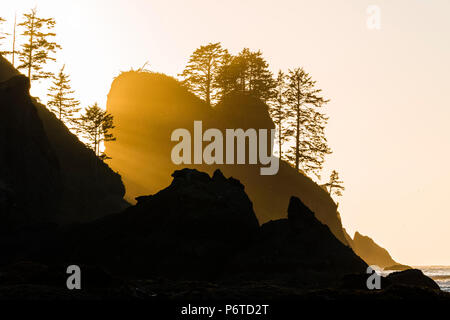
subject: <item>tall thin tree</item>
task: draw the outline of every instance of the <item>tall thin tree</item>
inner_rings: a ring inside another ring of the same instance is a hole
[[[289,71],[287,96],[288,104],[293,116],[290,120],[293,126],[295,144],[289,155],[289,159],[297,170],[301,168],[306,173],[313,173],[318,177],[323,165],[325,155],[331,153],[325,135],[325,128],[328,118],[322,113],[318,109],[324,106],[329,101],[320,96],[321,90],[316,88],[316,81],[313,81],[310,75],[301,68],[296,68]]]
[[[4,18],[0,17],[0,47],[3,43],[2,39],[3,40],[5,39],[7,35],[9,35],[8,33],[4,32],[2,26],[6,21]],[[9,51],[1,50],[0,49],[0,54],[7,54],[8,52]]]
[[[15,65],[15,53],[16,35],[17,17],[16,13],[15,12],[14,21],[13,33],[12,46],[12,52],[11,50],[12,58],[12,62],[13,68]]]
[[[287,90],[286,75],[280,70],[275,81],[275,86],[273,90],[273,98],[270,102],[270,106],[269,110],[272,118],[277,128],[278,143],[279,151],[279,158],[282,159],[282,148],[284,140],[284,132],[286,129],[284,127],[285,120],[288,115],[289,109],[286,108],[286,92]]]
[[[41,18],[37,16],[37,9],[33,8],[30,12],[23,15],[23,21],[17,25],[25,29],[21,36],[28,38],[26,42],[22,44],[22,48],[18,53],[19,59],[21,63],[17,68],[27,70],[28,77],[30,81],[51,77],[54,73],[43,70],[43,66],[49,61],[55,61],[55,58],[49,55],[62,47],[52,40],[57,34],[50,32],[55,26],[56,21],[52,18]]]
[[[49,89],[48,98],[49,96],[48,107],[60,120],[65,122],[68,127],[73,125],[74,114],[80,110],[79,105],[80,103],[72,96],[74,92],[71,88],[69,76],[65,72],[64,74],[65,64],[57,74],[52,76],[52,85]]]

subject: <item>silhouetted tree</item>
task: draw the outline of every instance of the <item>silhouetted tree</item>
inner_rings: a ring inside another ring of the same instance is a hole
[[[182,74],[179,75],[183,78],[183,84],[192,92],[205,100],[208,105],[211,105],[216,99],[217,90],[214,85],[215,78],[219,69],[223,63],[223,57],[227,54],[227,50],[222,48],[221,43],[209,43],[208,45],[202,46],[194,51],[190,58],[190,59]]]
[[[269,110],[272,118],[277,128],[278,143],[279,149],[279,158],[282,159],[282,147],[284,140],[284,132],[289,129],[284,128],[285,121],[289,114],[289,110],[286,105],[286,93],[287,89],[286,76],[280,69],[274,84],[273,94],[273,98],[270,103],[270,107]]]
[[[12,41],[12,51],[10,52],[12,56],[12,61],[13,68],[15,65],[15,58],[16,48],[15,50],[16,44],[16,35],[17,17],[15,13],[14,20],[13,34]]]
[[[18,24],[18,26],[24,27],[25,31],[21,34],[28,39],[22,45],[22,49],[17,53],[21,63],[18,67],[18,69],[26,69],[30,80],[36,80],[52,76],[52,73],[47,71],[43,71],[43,66],[50,60],[55,62],[55,58],[51,57],[50,54],[61,48],[57,43],[50,41],[56,34],[49,31],[55,27],[55,20],[51,18],[44,19],[37,16],[37,9],[32,9],[29,13],[25,13],[23,16],[24,21]]]
[[[88,141],[88,145],[92,148],[97,156],[103,159],[107,158],[105,154],[101,154],[101,150],[100,149],[101,143],[109,141],[114,141],[116,140],[112,133],[109,131],[114,128],[113,120],[113,116],[100,108],[96,102],[94,105],[88,107],[80,117],[77,122],[77,131],[81,136]]]
[[[324,185],[329,193],[330,195],[341,196],[342,196],[342,191],[346,190],[345,189],[343,185],[343,181],[340,180],[338,172],[334,169],[330,175],[329,179],[330,180],[326,183]]]
[[[6,23],[6,20],[4,18],[0,17],[0,49],[2,49],[1,48],[3,44],[3,40],[7,37],[5,36],[9,35],[8,33],[4,32],[2,26],[5,21]],[[0,53],[0,54],[4,54],[3,55],[8,53],[9,52],[4,50],[0,50]]]
[[[248,93],[265,101],[268,101],[273,95],[274,82],[272,73],[270,72],[268,64],[262,56],[261,51],[253,52],[246,48],[245,48],[236,56],[225,56],[224,60],[225,62],[219,72],[216,83],[221,92],[222,96],[234,91],[245,93]]]
[[[318,177],[323,165],[325,155],[331,153],[327,143],[324,131],[328,118],[317,110],[329,101],[320,96],[321,90],[315,88],[316,82],[312,80],[310,75],[301,68],[297,68],[293,70],[289,70],[288,79],[287,99],[291,116],[289,120],[292,125],[293,133],[295,144],[288,153],[288,158],[294,165],[297,170],[301,169],[306,173],[313,173]]]
[[[68,127],[73,123],[74,118],[74,114],[80,110],[79,105],[79,101],[75,100],[72,96],[74,92],[71,88],[69,76],[65,72],[64,74],[65,64],[57,74],[52,76],[53,82],[51,87],[50,87],[48,96],[49,98],[48,105],[50,110],[61,120],[65,122]]]

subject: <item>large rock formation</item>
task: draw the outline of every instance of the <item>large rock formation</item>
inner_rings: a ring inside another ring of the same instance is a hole
[[[96,221],[75,227],[63,233],[62,240],[51,241],[54,251],[47,256],[62,259],[68,263],[98,265],[118,275],[144,278],[161,276],[178,279],[232,279],[236,278],[290,281],[299,286],[329,283],[337,280],[345,274],[365,272],[367,266],[349,247],[341,243],[330,231],[328,227],[317,220],[312,212],[297,198],[291,198],[288,218],[269,222],[260,228],[251,203],[241,183],[233,178],[225,178],[218,169],[212,176],[194,169],[183,169],[172,174],[174,180],[168,187],[151,196],[138,197],[136,205],[119,214],[111,215]]]
[[[51,112],[44,105],[34,102],[45,131],[59,163],[62,184],[60,214],[57,221],[64,224],[93,220],[108,214],[119,212],[126,208],[128,204],[123,198],[125,194],[125,188],[119,174],[115,172],[104,162],[98,159],[92,150],[88,148]]]
[[[64,223],[92,220],[107,214],[123,210],[128,205],[123,199],[125,191],[119,175],[113,171],[69,131],[61,121],[29,95],[29,80],[20,74],[0,55],[0,79],[5,80],[0,85],[0,208],[5,208],[1,213],[8,216],[16,222],[30,224],[45,221],[49,222]]]
[[[382,290],[376,292],[366,289],[366,264],[350,248],[339,241],[298,198],[293,197],[289,203],[288,218],[268,222],[260,228],[242,183],[232,178],[225,178],[219,170],[211,177],[205,173],[190,169],[173,172],[171,185],[152,196],[139,197],[137,204],[121,213],[107,216],[96,221],[61,229],[58,233],[48,233],[42,247],[25,257],[28,262],[19,262],[0,268],[0,298],[28,298],[33,295],[56,298],[89,299],[96,297],[110,298],[209,299],[287,299],[371,299],[409,297],[414,298],[449,299],[440,293],[435,283],[416,270],[392,275],[382,280]],[[71,264],[82,266],[82,296],[67,294],[65,268]]]
[[[16,76],[0,84],[0,205],[4,208],[0,211],[1,227],[8,226],[8,221],[17,223],[22,222],[30,223],[38,221],[49,221],[55,218],[60,204],[61,188],[62,184],[59,163],[50,143],[31,99],[28,94],[29,82],[25,76]]]
[[[269,117],[267,105],[258,100],[246,95],[229,96],[216,107],[211,108],[180,85],[178,81],[165,75],[142,72],[126,72],[115,78],[108,96],[107,108],[114,116],[116,127],[114,131],[117,141],[106,145],[108,154],[112,156],[111,166],[122,175],[127,191],[127,200],[132,201],[137,195],[155,193],[170,182],[168,178],[171,172],[185,166],[173,165],[171,158],[171,150],[176,143],[171,141],[171,134],[174,129],[185,128],[193,132],[193,120],[202,120],[204,131],[208,128],[229,129],[239,128],[272,129],[274,125]],[[309,178],[298,172],[285,162],[281,160],[278,174],[271,176],[261,176],[259,165],[189,165],[210,174],[219,167],[225,175],[236,177],[246,186],[246,190],[253,203],[257,217],[261,223],[274,219],[281,218],[286,210],[290,195],[298,196],[314,212],[319,220],[328,225],[333,234],[344,243],[346,242],[336,205],[327,193]]]
[[[84,263],[97,264],[123,275],[144,277],[165,276],[172,278],[217,278],[224,270],[224,265],[241,247],[245,247],[257,232],[259,227],[252,205],[244,190],[244,186],[238,181],[232,178],[227,179],[217,170],[211,178],[205,173],[190,169],[183,169],[172,174],[173,180],[170,186],[151,196],[138,197],[138,204],[119,214],[109,216],[92,223],[78,227],[69,232],[69,241],[66,248],[80,248],[71,258],[77,257]]]
[[[317,220],[314,213],[297,198],[291,197],[288,209],[288,218],[268,222],[262,226],[259,234],[251,246],[238,255],[231,265],[231,269],[245,278],[258,279],[282,279],[294,284],[313,284],[328,283],[338,280],[345,275],[352,273],[364,273],[368,265],[354,253],[351,249],[336,238],[330,231],[329,227]]]
[[[351,247],[353,248],[354,252],[370,265],[375,265],[383,268],[391,266],[397,265],[398,263],[394,261],[386,249],[383,248],[374,242],[370,237],[362,235],[356,231],[354,237],[351,243]]]

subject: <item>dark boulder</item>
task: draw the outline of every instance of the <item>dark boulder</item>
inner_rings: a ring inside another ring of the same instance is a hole
[[[385,280],[388,286],[405,286],[425,288],[436,290],[440,290],[439,285],[435,281],[428,277],[424,275],[422,271],[417,269],[409,269],[404,271],[396,272],[392,273],[387,276]]]
[[[417,269],[408,269],[408,270],[392,273],[384,277],[380,276],[381,290],[397,290],[398,287],[409,287],[417,289],[436,290],[440,290],[440,288],[436,282],[430,278],[424,275],[422,271]],[[339,282],[339,289],[364,290],[368,290],[367,281],[371,274],[363,273],[357,274],[345,275]]]
[[[267,279],[287,281],[296,285],[313,285],[335,281],[347,274],[365,272],[368,265],[361,259],[347,246],[343,244],[333,235],[328,227],[317,220],[313,212],[296,197],[292,197],[289,204],[288,213],[288,218],[269,222],[263,225],[255,241],[244,251],[236,257],[229,267],[231,273],[239,274],[241,278],[252,279]]]

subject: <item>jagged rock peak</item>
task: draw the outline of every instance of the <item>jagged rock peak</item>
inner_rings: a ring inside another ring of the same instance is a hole
[[[294,222],[304,220],[310,220],[315,219],[314,211],[313,213],[299,198],[292,196],[289,203],[288,210],[288,219],[290,222]]]
[[[216,169],[211,177],[206,173],[195,169],[185,168],[183,169],[174,171],[171,176],[174,178],[172,182],[171,186],[176,186],[180,184],[185,185],[186,183],[190,184],[195,183],[219,183],[217,184],[227,183],[244,191],[244,185],[238,180],[232,177],[226,178],[220,170],[221,169]]]

